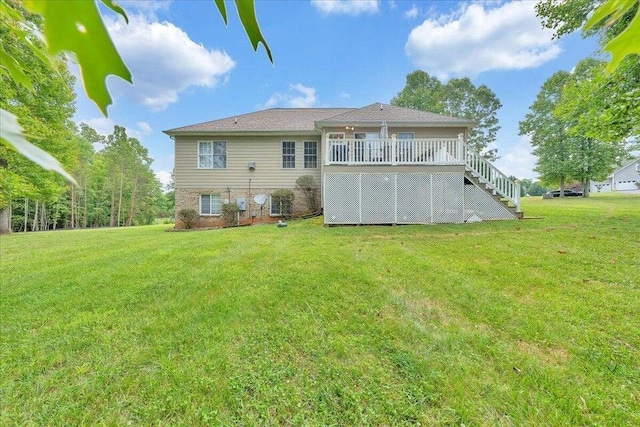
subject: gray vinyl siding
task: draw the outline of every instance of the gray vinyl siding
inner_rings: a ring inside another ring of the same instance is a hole
[[[636,166],[637,162],[634,162],[620,169],[613,174],[616,181],[628,181],[635,180],[637,181],[640,175],[636,170]]]
[[[217,187],[244,188],[248,187],[250,178],[252,188],[293,188],[298,177],[305,175],[312,175],[319,184],[321,180],[321,171],[320,167],[313,169],[304,169],[304,141],[317,141],[320,149],[320,135],[314,136],[303,135],[271,136],[226,136],[217,135],[212,137],[202,136],[175,136],[175,188],[202,188]],[[227,169],[198,169],[198,141],[212,141],[227,141]],[[282,169],[282,141],[295,141],[295,169]],[[255,171],[249,171],[248,162],[255,162],[256,166]],[[321,153],[318,153],[318,167],[322,162]]]

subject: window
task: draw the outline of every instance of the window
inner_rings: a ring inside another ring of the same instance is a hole
[[[369,160],[365,142],[366,138],[366,133],[354,133],[354,138],[359,141],[354,141],[354,154],[355,160],[361,162],[367,160]]]
[[[198,146],[198,169],[209,169],[226,168],[226,141],[199,141]]]
[[[397,153],[397,161],[404,162],[415,162],[414,154],[413,145],[409,140],[414,139],[414,133],[410,132],[398,132]]]
[[[318,168],[318,163],[317,161],[318,157],[318,145],[317,141],[304,141],[304,168]]]
[[[291,217],[291,201],[289,200],[276,199],[270,196],[270,216],[280,216]]]
[[[354,138],[356,139],[354,147],[356,161],[365,162],[379,161],[382,160],[382,145],[379,140],[380,136],[379,133],[371,132],[365,133],[354,133]]]
[[[295,141],[282,141],[282,168],[295,168]]]
[[[200,195],[200,215],[221,215],[221,200],[219,194],[211,194],[209,195]]]
[[[348,146],[342,141],[335,141],[338,140],[344,140],[345,136],[344,132],[331,132],[326,134],[326,139],[329,140],[327,148],[331,156],[330,161],[340,162],[344,162],[348,160]]]

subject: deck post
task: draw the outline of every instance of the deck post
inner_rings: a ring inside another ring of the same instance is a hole
[[[457,155],[456,157],[460,165],[461,164],[465,164],[465,159],[463,154],[464,140],[464,133],[459,133],[458,136],[458,140]]]
[[[328,139],[326,131],[323,130],[322,135],[322,139],[324,140],[325,148],[325,165],[329,165],[331,162],[331,148],[329,145],[329,139]]]
[[[396,138],[392,136],[391,143],[391,154],[390,152],[391,159],[388,160],[391,160],[393,166],[397,165],[397,160],[398,156],[397,149],[397,143]],[[385,144],[389,142],[387,141],[386,140]]]

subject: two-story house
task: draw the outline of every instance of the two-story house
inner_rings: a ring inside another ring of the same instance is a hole
[[[304,175],[312,176],[320,188],[321,205],[326,224],[402,224],[457,223],[472,221],[516,218],[520,216],[519,184],[512,181],[466,144],[467,132],[476,124],[469,120],[377,103],[361,108],[275,108],[164,131],[175,141],[175,171],[176,211],[186,208],[196,209],[200,215],[198,226],[219,226],[222,203],[238,203],[244,219],[263,216],[294,216],[304,213],[305,208],[298,193],[291,207],[272,202],[270,195],[278,189],[295,189],[295,180]],[[261,206],[255,199],[257,194],[267,195],[257,200],[266,202]]]

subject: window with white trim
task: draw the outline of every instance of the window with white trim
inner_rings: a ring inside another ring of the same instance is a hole
[[[270,195],[270,216],[281,216],[290,217],[292,210],[291,201],[282,199],[278,200],[273,200],[275,199]]]
[[[200,215],[221,215],[221,201],[220,194],[201,194],[200,197]]]
[[[304,168],[318,168],[318,141],[304,141]]]
[[[226,141],[198,141],[198,169],[216,169],[220,168],[222,169],[226,168],[227,157],[226,154]]]
[[[282,168],[285,169],[291,168],[295,168],[295,141],[282,141]]]

